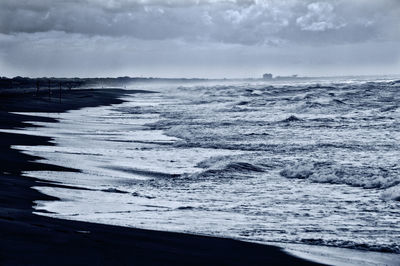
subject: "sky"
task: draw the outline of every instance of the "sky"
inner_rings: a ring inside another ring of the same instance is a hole
[[[0,76],[61,77],[115,77],[119,76],[233,78],[258,77],[267,72],[276,75],[327,76],[345,75],[400,74],[400,0],[212,0],[0,0]]]

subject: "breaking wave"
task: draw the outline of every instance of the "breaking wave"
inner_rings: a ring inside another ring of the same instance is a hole
[[[377,245],[370,244],[364,243],[360,243],[353,241],[328,240],[326,240],[318,238],[310,238],[308,239],[301,239],[300,242],[301,243],[309,245],[319,245],[335,247],[343,248],[347,248],[368,251],[380,252],[391,253],[400,253],[400,245],[395,244]]]
[[[343,165],[327,162],[316,162],[314,163],[298,163],[291,165],[280,171],[281,175],[287,178],[307,179],[315,182],[337,184],[344,184],[357,187],[370,188],[386,189],[400,184],[400,167],[395,167],[392,169],[386,169],[374,167],[358,167],[350,165]]]
[[[294,115],[292,115],[287,118],[281,121],[282,122],[287,122],[285,123],[290,122],[288,123],[292,122],[296,122],[301,121],[303,120],[299,118]]]

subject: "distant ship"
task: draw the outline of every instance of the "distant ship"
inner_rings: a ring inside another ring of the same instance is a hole
[[[272,79],[273,77],[274,76],[270,73],[266,73],[264,74],[263,75],[263,79]]]
[[[303,79],[303,77],[298,77],[298,75],[284,76],[279,76],[273,77],[273,74],[269,73],[264,73],[266,74],[263,74],[262,78],[265,80],[288,80],[299,79]]]

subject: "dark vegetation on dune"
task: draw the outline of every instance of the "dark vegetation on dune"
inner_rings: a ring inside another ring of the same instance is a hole
[[[70,89],[75,88],[95,86],[114,87],[119,87],[124,86],[129,83],[136,82],[174,82],[181,81],[179,82],[192,81],[204,81],[207,79],[192,79],[180,78],[178,79],[174,78],[130,77],[126,76],[113,78],[109,77],[105,78],[80,78],[76,77],[72,78],[43,77],[39,78],[35,78],[23,77],[17,76],[12,78],[4,77],[0,77],[0,91],[6,89],[11,89],[22,88],[20,89],[33,88],[45,89],[52,88],[57,88],[61,87]]]

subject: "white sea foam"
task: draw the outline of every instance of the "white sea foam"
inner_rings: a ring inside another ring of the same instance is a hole
[[[281,175],[288,178],[292,178],[307,179],[316,182],[338,184],[345,184],[359,187],[370,188],[387,188],[395,186],[400,183],[400,178],[398,174],[400,169],[394,169],[392,174],[387,174],[387,172],[379,168],[350,166],[343,164],[336,164],[328,162],[318,162],[314,163],[298,163],[288,166],[280,172]]]

